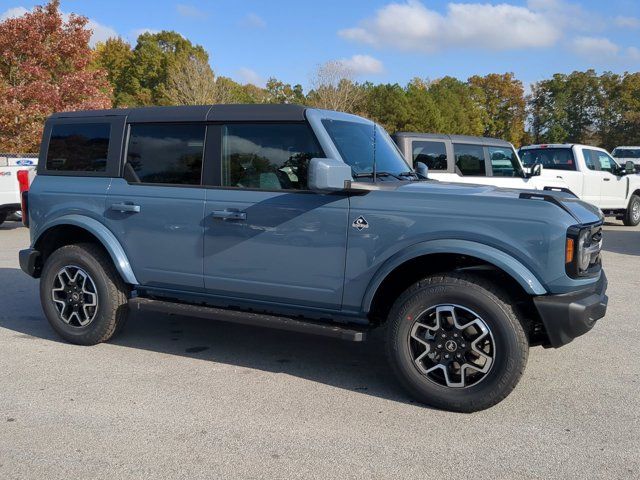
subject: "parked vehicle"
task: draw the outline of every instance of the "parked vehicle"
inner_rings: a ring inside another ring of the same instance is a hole
[[[419,162],[427,166],[429,177],[441,181],[493,185],[498,187],[543,190],[569,191],[564,181],[547,176],[540,177],[540,170],[531,174],[526,172],[512,144],[503,140],[485,137],[399,132],[392,136],[404,157],[414,165]]]
[[[419,400],[436,407],[468,412],[490,407],[510,394],[524,371],[530,345],[559,347],[590,330],[607,309],[606,282],[600,259],[602,214],[597,208],[561,193],[509,190],[477,185],[447,184],[421,178],[410,168],[383,128],[358,116],[291,105],[222,105],[210,107],[167,107],[53,114],[46,122],[38,174],[28,194],[31,247],[20,252],[21,269],[40,280],[40,297],[45,314],[53,329],[69,342],[86,345],[107,341],[123,327],[129,309],[169,312],[362,341],[370,330],[384,325],[390,362],[401,383]]]
[[[620,146],[613,149],[612,155],[620,165],[625,165],[629,161],[633,162],[635,166],[637,172],[640,172],[640,146]]]
[[[0,225],[7,219],[18,219],[21,214],[21,192],[27,190],[35,172],[35,167],[37,164],[37,159],[25,158],[16,158],[0,156]]]
[[[553,177],[564,180],[572,192],[580,198],[601,208],[605,215],[614,216],[628,226],[640,225],[640,175],[635,174],[634,164],[629,161],[622,167],[605,149],[585,145],[571,144],[529,145],[520,149],[520,155],[526,168],[542,164],[542,177]]]

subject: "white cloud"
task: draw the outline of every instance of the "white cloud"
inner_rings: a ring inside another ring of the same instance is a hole
[[[572,40],[569,46],[572,51],[577,54],[586,58],[596,61],[608,60],[616,57],[620,51],[620,47],[609,39],[602,37],[579,36]]]
[[[19,17],[30,11],[24,7],[18,6],[20,7],[16,7],[10,8],[1,14],[0,15],[0,21],[3,21],[10,18],[14,18]]]
[[[369,55],[353,55],[351,58],[338,60],[356,76],[371,74],[378,74],[384,72],[384,67],[381,61]]]
[[[461,47],[482,48],[493,50],[546,47],[554,45],[561,36],[561,32],[556,22],[542,14],[529,8],[504,4],[497,5],[474,3],[449,3],[445,15],[427,8],[419,0],[409,0],[405,3],[392,3],[378,10],[373,18],[364,19],[355,27],[340,31],[339,35],[347,39],[380,47],[394,47],[405,50],[422,51],[430,52],[450,48]]]
[[[90,18],[89,17],[86,27],[93,31],[89,43],[90,47],[94,47],[96,43],[105,41],[109,38],[118,37],[117,33],[113,28],[104,25]],[[32,11],[21,6],[17,7],[11,8],[0,14],[0,21],[7,20],[5,19],[19,17]],[[65,22],[69,19],[70,15],[69,13],[61,12],[62,17]]]
[[[640,49],[636,47],[628,47],[625,52],[628,59],[634,62],[640,62]]]
[[[237,70],[237,75],[240,79],[242,83],[248,84],[252,84],[261,87],[265,87],[265,81],[258,73],[251,69],[244,67]]]
[[[614,23],[618,26],[624,28],[631,28],[633,29],[640,28],[640,18],[635,17],[623,16],[618,16],[614,19]]]
[[[118,37],[118,33],[112,28],[101,24],[90,18],[87,24],[87,28],[92,29],[92,34],[89,43],[90,47],[94,47],[96,43],[105,41],[110,38]],[[67,16],[67,14],[63,14],[63,17]]]
[[[260,29],[265,28],[267,24],[265,20],[261,17],[254,13],[250,13],[242,20],[241,24],[246,27]]]
[[[207,14],[194,6],[183,4],[178,4],[176,7],[177,12],[182,16],[185,17],[202,19],[207,17]]]

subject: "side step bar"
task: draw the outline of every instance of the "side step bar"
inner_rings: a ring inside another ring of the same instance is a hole
[[[231,310],[205,306],[178,303],[139,297],[129,299],[129,308],[136,311],[152,312],[210,319],[245,325],[264,327],[336,338],[360,343],[366,339],[366,328],[343,325],[327,322],[304,321],[288,317]]]

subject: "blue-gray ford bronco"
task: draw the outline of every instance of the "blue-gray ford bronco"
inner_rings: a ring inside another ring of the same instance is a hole
[[[530,346],[559,347],[590,330],[606,312],[606,278],[601,266],[602,214],[598,209],[565,193],[528,191],[434,181],[408,165],[383,127],[359,116],[292,105],[218,105],[214,106],[158,107],[53,114],[45,123],[37,176],[24,199],[32,246],[19,254],[21,269],[39,280],[43,311],[54,330],[69,342],[87,346],[108,340],[121,330],[130,310],[174,313],[361,341],[376,327],[385,337],[390,364],[400,383],[419,401],[438,408],[466,412],[488,408],[508,396],[524,372]]]

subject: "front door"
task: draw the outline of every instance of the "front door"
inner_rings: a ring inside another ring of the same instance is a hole
[[[220,170],[216,187],[207,189],[204,222],[204,280],[207,291],[213,295],[272,303],[336,309],[341,307],[344,276],[349,198],[339,194],[327,195],[310,192],[307,188],[307,166],[311,158],[324,156],[307,123],[238,123],[220,126]]]
[[[202,260],[203,240],[203,215],[205,200],[205,191],[201,186],[201,176],[206,126],[202,124],[132,124],[130,128],[126,162],[124,166],[124,178],[114,178],[108,192],[105,213],[105,222],[118,239],[126,252],[138,281],[143,286],[199,291],[203,290]]]

